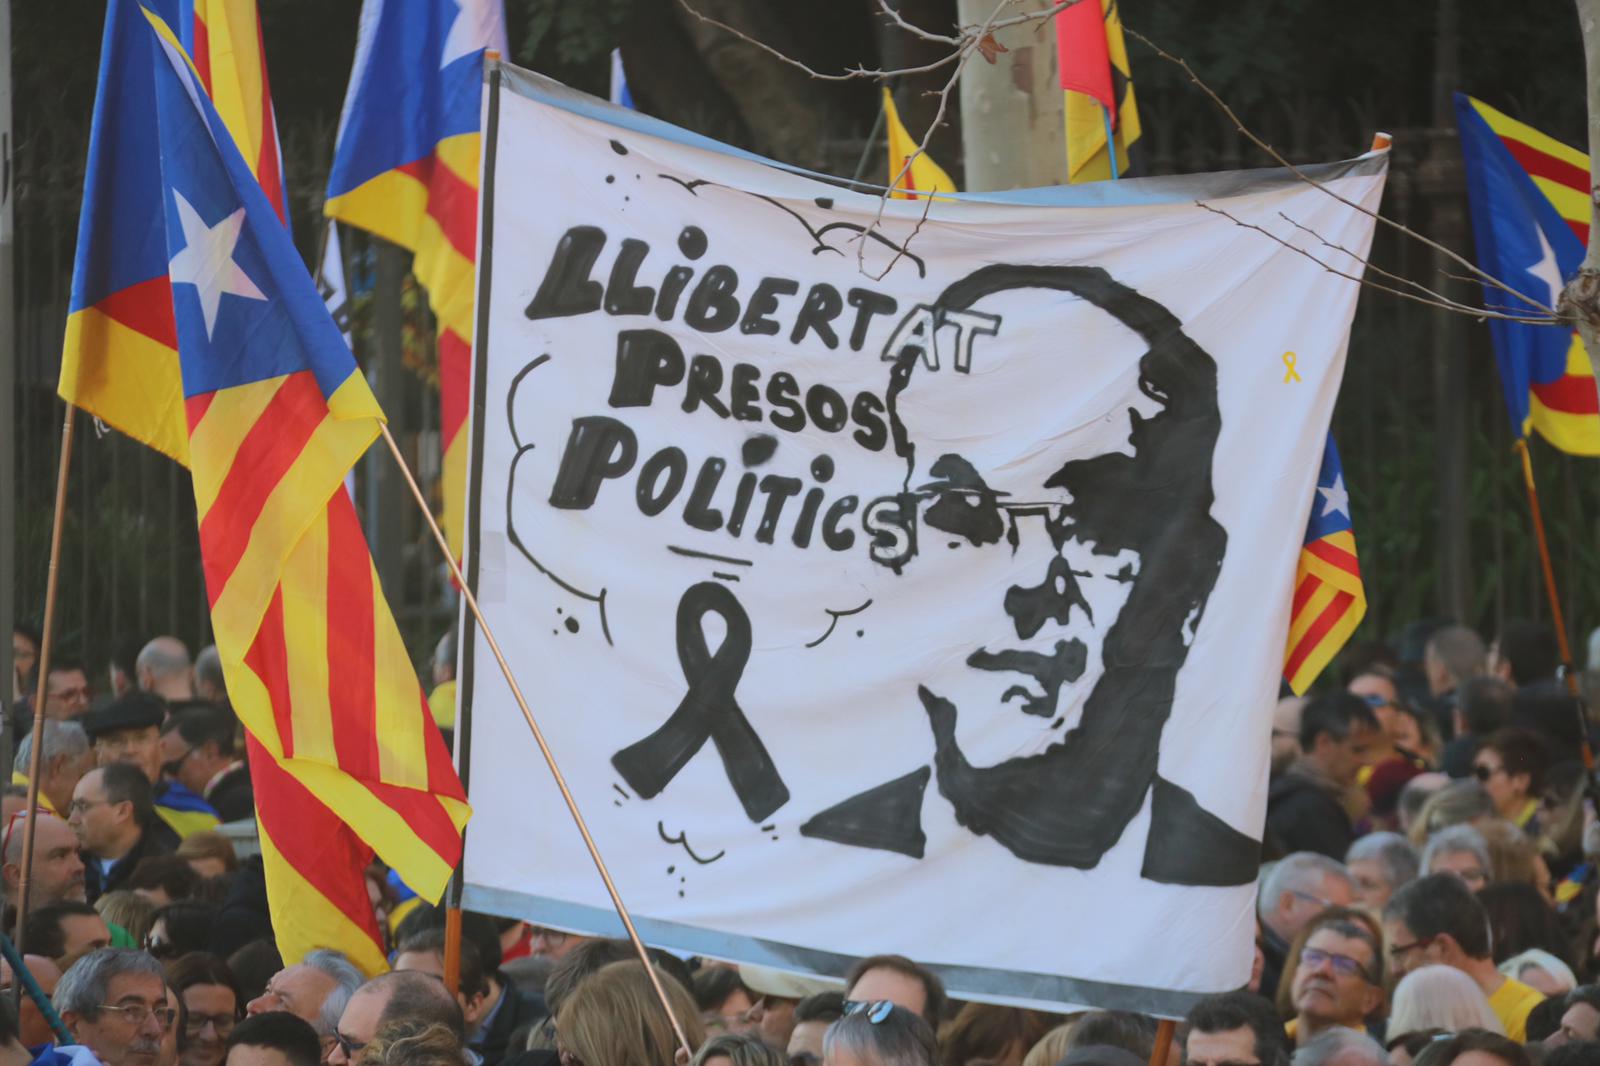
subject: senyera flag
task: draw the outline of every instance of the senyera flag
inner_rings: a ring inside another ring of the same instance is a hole
[[[1590,219],[1589,168],[1584,154],[1466,95],[1456,94],[1455,107],[1466,170],[1478,266],[1515,290],[1546,306],[1555,308],[1566,278],[1575,273],[1583,259]],[[1491,318],[1490,328],[1513,430],[1520,439],[1533,429],[1559,450],[1575,454],[1600,456],[1600,399],[1593,367],[1575,330]],[[1485,308],[1537,317],[1535,307],[1496,287],[1484,285]]]
[[[1349,639],[1364,616],[1367,604],[1360,571],[1348,494],[1337,449],[1331,434],[1327,438],[1297,570],[1283,674],[1295,694],[1303,694]]]
[[[887,168],[887,181],[892,186],[890,196],[897,199],[919,199],[922,192],[957,192],[953,179],[925,152],[918,152],[918,142],[908,131],[901,120],[891,91],[885,86],[881,91],[886,126]]]
[[[364,0],[355,62],[345,101],[324,211],[328,217],[357,226],[416,253],[413,269],[438,320],[443,486],[442,524],[453,548],[460,553],[466,470],[469,361],[473,322],[482,55],[486,47],[506,51],[502,0]]]
[[[173,7],[114,0],[108,14],[76,277],[87,292],[107,278],[144,289],[144,313],[169,324],[167,340],[181,370],[178,379],[214,631],[233,704],[248,732],[271,910],[281,952],[291,961],[316,946],[338,946],[370,973],[386,965],[362,874],[374,851],[423,895],[439,895],[456,861],[468,808],[380,588],[342,479],[378,433],[382,415],[273,207],[239,150],[169,22]],[[111,384],[118,386],[139,353],[110,350]],[[70,333],[62,390],[70,401],[68,371],[84,362]],[[96,210],[107,188],[117,191],[116,212]]]

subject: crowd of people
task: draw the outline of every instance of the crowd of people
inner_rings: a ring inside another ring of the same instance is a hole
[[[863,958],[840,980],[650,950],[649,969],[628,942],[465,913],[455,993],[447,990],[445,916],[374,865],[367,880],[393,969],[369,979],[338,951],[318,950],[287,967],[275,948],[260,858],[240,858],[236,842],[253,838],[250,778],[214,648],[193,659],[179,640],[161,636],[93,671],[74,658],[51,661],[39,710],[38,797],[26,918],[19,924],[38,636],[19,627],[8,719],[18,746],[0,814],[0,876],[7,934],[24,955],[0,968],[0,1066],[603,1066],[1140,1066],[1413,1066],[1600,1066],[1600,884],[1600,835],[1580,754],[1589,727],[1582,706],[1558,679],[1554,634],[1536,623],[1509,623],[1489,645],[1470,628],[1447,624],[1409,633],[1404,656],[1381,644],[1348,647],[1338,682],[1312,698],[1283,698],[1275,710],[1254,968],[1245,988],[1198,999],[1169,1045],[1155,1018],[1121,1011],[1049,1012],[950,999],[935,971],[897,954]],[[435,661],[436,708],[451,704],[448,637]]]

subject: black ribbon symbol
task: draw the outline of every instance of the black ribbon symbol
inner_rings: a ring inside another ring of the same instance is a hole
[[[652,734],[613,755],[611,763],[640,796],[647,799],[658,795],[710,738],[714,742],[733,787],[750,820],[760,823],[788,801],[790,794],[768,752],[735,699],[735,692],[752,649],[752,631],[748,615],[731,591],[717,582],[701,582],[684,591],[676,614],[678,655],[689,690],[671,716]],[[708,614],[720,615],[727,633],[714,655],[708,648],[703,623]]]

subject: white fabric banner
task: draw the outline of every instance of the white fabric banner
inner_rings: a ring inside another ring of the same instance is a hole
[[[838,975],[860,954],[895,951],[939,967],[956,996],[1017,1003],[1080,1004],[1180,1013],[1195,995],[1243,985],[1252,960],[1254,877],[1264,810],[1269,736],[1299,551],[1360,287],[1284,244],[1354,274],[1371,241],[1372,218],[1279,170],[1140,181],[923,203],[842,190],[508,68],[486,125],[468,573],[645,939],[678,950]],[[466,836],[467,905],[579,931],[616,933],[610,902],[485,643],[463,646],[464,769],[476,813]],[[1382,154],[1310,170],[1343,198],[1376,209],[1387,159]]]

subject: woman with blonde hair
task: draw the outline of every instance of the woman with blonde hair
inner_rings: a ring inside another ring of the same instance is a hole
[[[562,1066],[673,1066],[678,1045],[676,1033],[641,962],[630,960],[611,963],[581,981],[562,1004],[556,1018],[556,1038]],[[658,967],[656,976],[693,1050],[703,1044],[705,1036],[697,1005],[687,990]]]
[[[1068,1043],[1076,1017],[1082,1015],[1076,1015],[1045,1033],[1028,1052],[1023,1061],[1023,1066],[1053,1066],[1070,1051]]]
[[[143,944],[151,926],[157,907],[146,897],[132,890],[120,889],[102,895],[93,903],[96,910],[108,925],[121,926],[137,944]]]
[[[1428,965],[1406,974],[1396,986],[1386,1032],[1389,1041],[1419,1030],[1438,1028],[1453,1032],[1469,1029],[1485,1029],[1502,1035],[1505,1030],[1476,981],[1463,972],[1448,965]]]
[[[381,1027],[362,1055],[362,1066],[460,1066],[464,1061],[462,1044],[449,1027],[438,1023],[423,1023],[412,1021],[396,1021]]]
[[[758,1036],[747,1033],[724,1033],[709,1040],[697,1051],[692,1060],[691,1066],[785,1066],[784,1057],[760,1040]]]
[[[1439,789],[1428,797],[1408,831],[1413,843],[1421,849],[1432,834],[1451,825],[1473,823],[1496,816],[1492,800],[1481,784],[1474,780],[1455,781]]]

